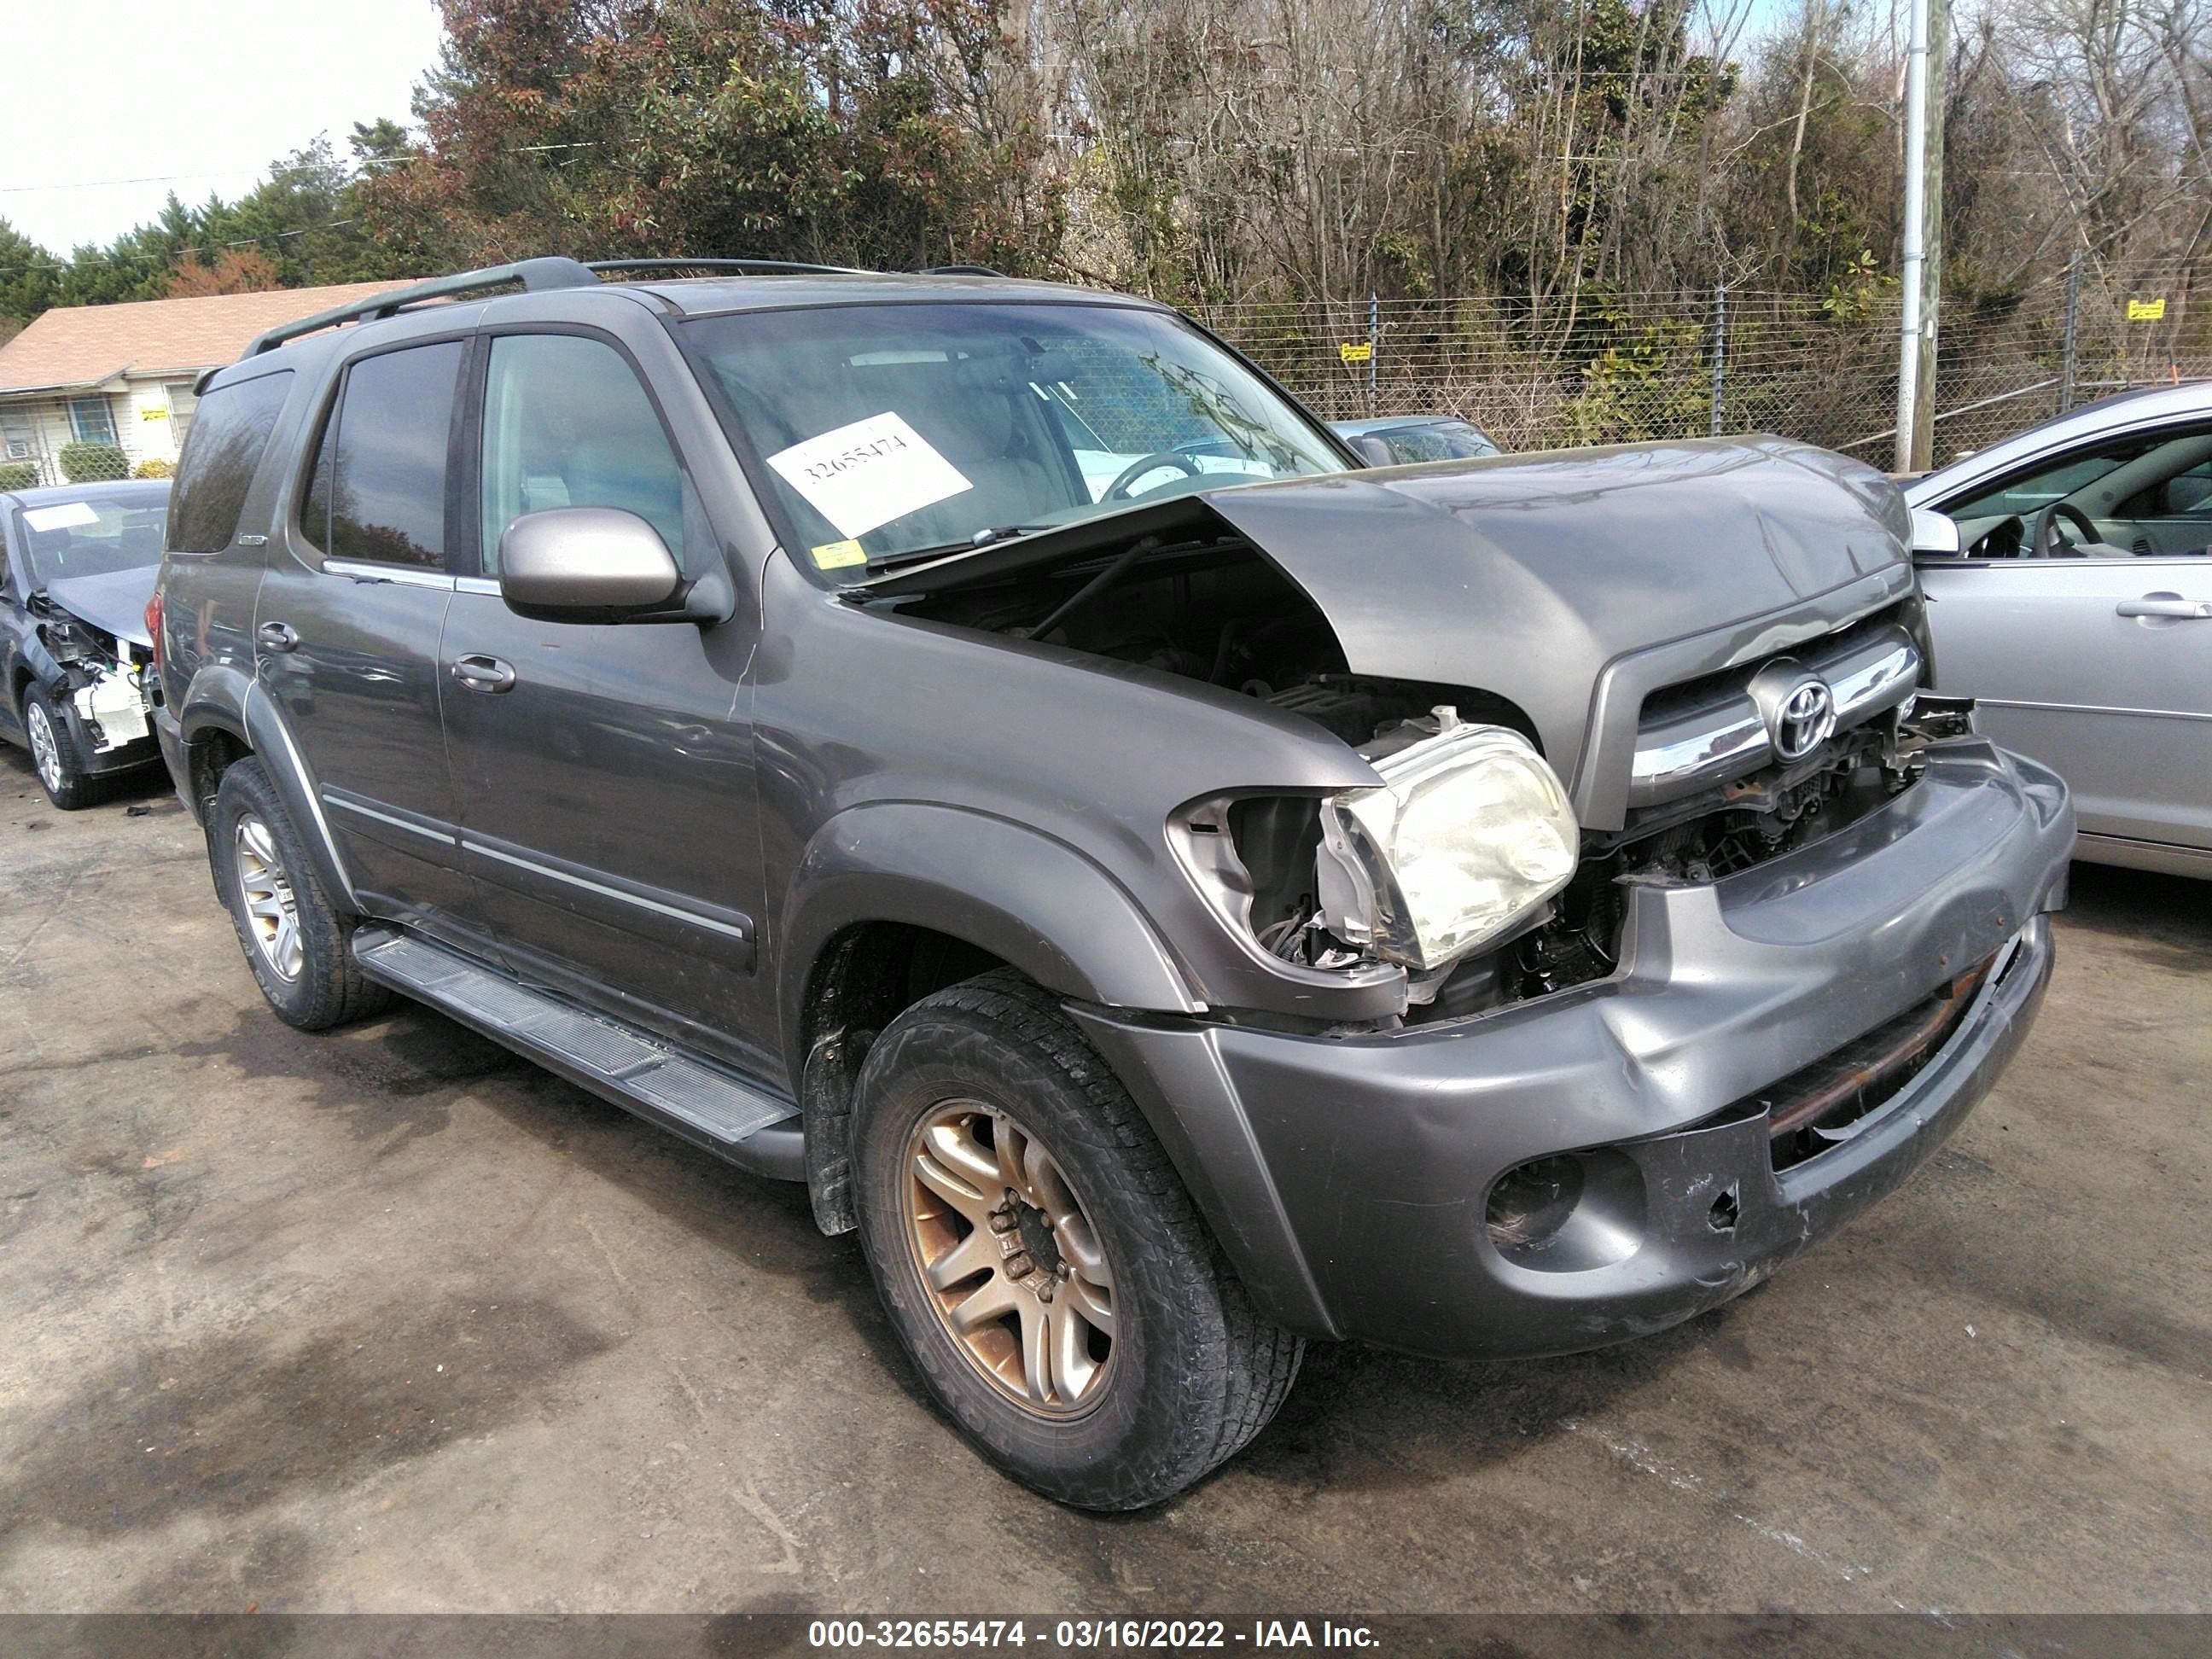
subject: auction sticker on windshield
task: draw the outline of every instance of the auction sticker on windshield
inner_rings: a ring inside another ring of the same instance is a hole
[[[819,434],[768,457],[768,463],[846,538],[856,538],[902,516],[969,490],[973,484],[896,412],[887,411]]]
[[[88,503],[71,502],[48,507],[26,508],[22,514],[25,524],[30,530],[41,532],[98,525],[98,515]]]

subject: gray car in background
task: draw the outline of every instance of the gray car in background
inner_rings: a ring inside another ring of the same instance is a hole
[[[1940,689],[1977,700],[1981,728],[2000,743],[2053,767],[2075,792],[2083,860],[2212,878],[2212,384],[2127,392],[2074,410],[1907,485]]]
[[[1399,465],[1475,459],[1502,453],[1501,447],[1482,429],[1459,417],[1447,415],[1416,415],[1376,417],[1331,422],[1332,429],[1371,465]]]

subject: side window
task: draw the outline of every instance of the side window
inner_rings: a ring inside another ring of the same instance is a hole
[[[215,554],[227,548],[236,535],[240,511],[294,379],[288,370],[217,387],[198,402],[170,500],[167,545],[186,554]]]
[[[325,422],[302,511],[302,528],[330,558],[438,569],[444,560],[447,459],[455,393],[466,346],[457,341],[405,349],[356,361],[348,368],[339,398]],[[198,420],[208,418],[204,404]]]
[[[2077,451],[2008,482],[2004,486],[1972,499],[1952,504],[1944,509],[1949,517],[1960,520],[2015,515],[2029,519],[2052,501],[2068,498],[2159,444],[2158,438],[2136,438],[2119,441],[2089,451]]]
[[[615,507],[635,513],[655,527],[680,566],[686,568],[687,485],[679,459],[636,375],[621,354],[602,341],[575,335],[497,336],[491,343],[483,420],[482,550],[486,574],[496,574],[499,538],[509,523],[526,514],[565,507]]]

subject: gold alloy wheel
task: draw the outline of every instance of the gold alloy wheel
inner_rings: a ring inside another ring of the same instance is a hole
[[[926,1113],[909,1137],[903,1188],[905,1231],[915,1271],[948,1333],[970,1364],[1025,1409],[1049,1418],[1079,1415],[1097,1403],[1113,1362],[1115,1322],[1112,1269],[1081,1202],[1044,1144],[1002,1109],[969,1099],[943,1102]]]
[[[268,966],[287,981],[297,979],[304,964],[304,951],[299,928],[295,896],[266,823],[250,812],[240,818],[235,828],[234,858],[239,884],[256,948]]]

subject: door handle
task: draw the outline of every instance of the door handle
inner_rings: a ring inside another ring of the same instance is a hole
[[[2159,617],[2178,619],[2212,619],[2212,601],[2188,600],[2178,597],[2148,597],[2119,602],[2116,608],[2118,615],[2123,617]]]
[[[296,647],[300,641],[298,634],[289,625],[278,620],[260,624],[256,633],[260,647],[272,653],[289,653]]]
[[[501,660],[487,655],[473,654],[458,658],[452,665],[452,676],[467,689],[481,692],[499,693],[511,690],[518,678],[513,666]]]

